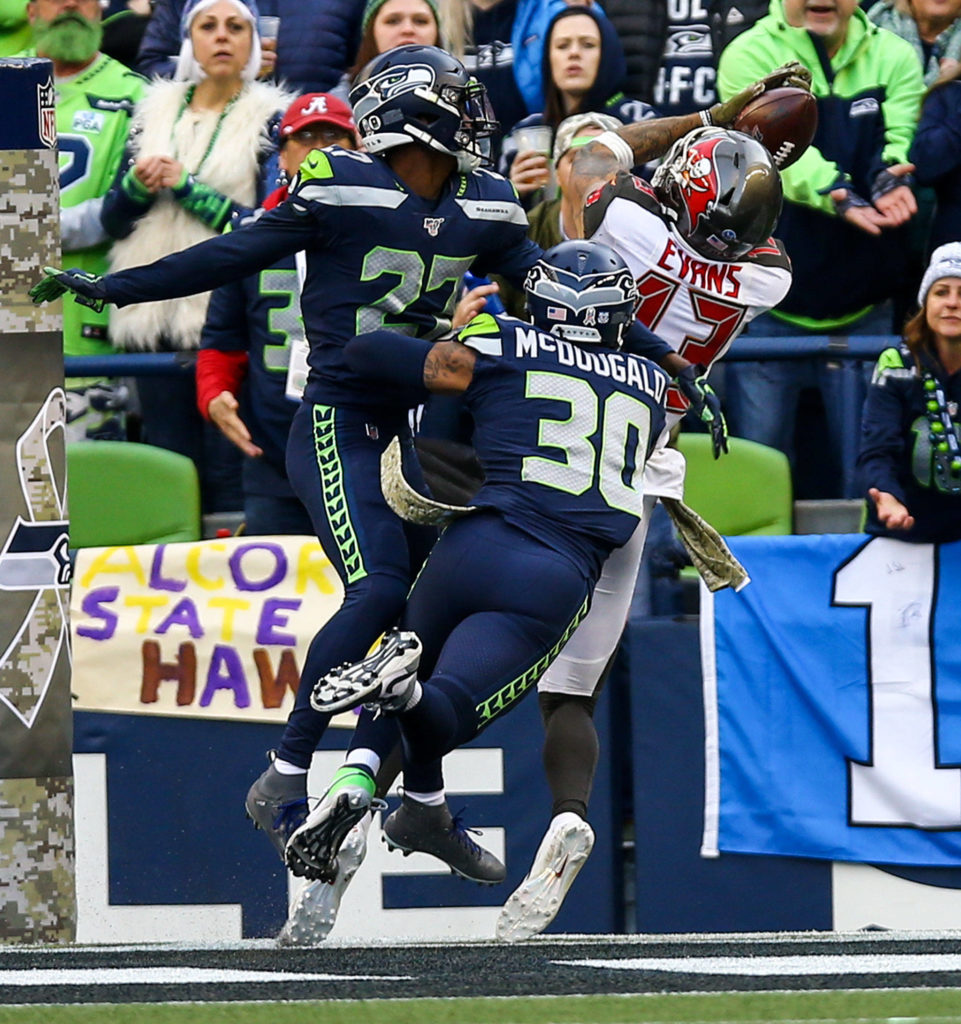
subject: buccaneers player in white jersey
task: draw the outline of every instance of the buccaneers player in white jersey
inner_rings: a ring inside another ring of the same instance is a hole
[[[692,365],[687,383],[703,387],[703,378],[750,320],[779,303],[791,285],[791,268],[783,247],[771,235],[781,208],[781,182],[771,157],[761,144],[741,133],[704,126],[676,141],[649,183],[611,165],[616,160],[623,168],[634,155],[619,148],[619,137],[607,132],[576,154],[573,168],[585,193],[584,236],[612,247],[625,259],[637,281],[641,298],[637,317]],[[683,498],[684,460],[678,451],[659,446],[644,472],[645,515],[630,543],[612,553],[596,586],[591,611],[539,682],[538,694],[546,732],[544,760],[553,799],[552,820],[528,875],[503,908],[497,924],[497,937],[512,942],[536,934],[550,923],[593,844],[593,833],[585,818],[599,748],[592,715],[607,665],[617,647],[633,593],[650,515],[659,496]],[[677,423],[690,403],[675,386],[668,397],[667,430]],[[598,176],[610,179],[597,186]]]

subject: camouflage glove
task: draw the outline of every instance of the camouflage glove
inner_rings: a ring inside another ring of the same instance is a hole
[[[876,203],[881,198],[897,188],[904,187],[913,188],[915,184],[915,179],[913,174],[909,172],[901,174],[892,173],[889,167],[879,172],[875,178],[871,188],[871,200]]]
[[[727,427],[718,397],[706,380],[704,365],[692,364],[680,371],[675,378],[678,388],[691,404],[691,409],[702,422],[708,426],[711,436],[713,454],[715,459],[728,452]]]
[[[836,213],[842,218],[849,209],[871,207],[872,203],[868,202],[847,186],[843,186],[846,190],[846,195],[842,198],[837,198],[831,197],[834,204]]]
[[[701,120],[707,126],[730,127],[741,112],[751,101],[765,92],[782,87],[794,87],[810,91],[812,78],[809,70],[799,62],[791,60],[745,88],[726,101],[718,103],[707,110],[701,112]]]
[[[107,300],[103,277],[85,272],[76,268],[64,271],[53,267],[43,267],[45,278],[36,284],[29,293],[33,303],[37,305],[57,299],[68,292],[72,292],[77,303],[87,306],[98,312],[102,311]]]

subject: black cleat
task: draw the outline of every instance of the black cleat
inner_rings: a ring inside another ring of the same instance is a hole
[[[373,796],[364,786],[342,785],[334,792],[328,791],[288,840],[285,860],[293,874],[334,883],[338,873],[337,855],[345,838],[351,830],[367,813],[375,803]]]
[[[401,806],[386,819],[383,828],[384,839],[390,849],[399,849],[406,855],[412,852],[423,852],[438,858],[449,866],[452,872],[466,879],[483,884],[495,884],[503,881],[506,876],[506,868],[495,856],[472,840],[458,817],[452,817],[446,802],[439,806],[429,806],[404,797]]]
[[[245,804],[247,816],[252,820],[256,828],[263,829],[283,861],[287,841],[307,817],[308,809],[306,787],[306,773],[295,775],[280,774],[272,763],[267,769],[253,784],[248,791]]]

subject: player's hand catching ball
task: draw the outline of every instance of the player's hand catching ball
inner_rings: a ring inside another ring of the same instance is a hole
[[[715,104],[701,115],[705,124],[726,128],[731,127],[740,113],[751,101],[765,92],[781,87],[794,87],[810,91],[812,78],[809,70],[798,61],[789,61],[743,89],[726,101]]]
[[[45,277],[28,292],[34,304],[40,304],[58,299],[67,292],[72,292],[78,303],[89,307],[98,312],[102,311],[106,302],[106,291],[101,276],[88,273],[76,268],[67,270],[51,267],[43,267]]]

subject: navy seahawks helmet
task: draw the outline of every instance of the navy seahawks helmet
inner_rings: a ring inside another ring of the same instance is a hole
[[[471,76],[457,59],[437,47],[412,44],[394,48],[374,58],[359,74],[349,96],[357,126],[366,150],[371,153],[380,153],[395,147],[417,142],[458,159],[461,170],[489,161],[491,137],[498,129],[484,86]]]
[[[762,144],[744,133],[716,128],[699,128],[675,142],[653,175],[651,184],[665,212],[673,221],[679,234],[698,253],[710,259],[729,261],[740,259],[771,236],[781,211],[782,189],[780,175],[769,152]]]
[[[527,298],[527,306],[536,327],[572,342],[603,345],[615,349],[620,348],[624,332],[634,318],[639,299],[636,282],[623,259],[612,249],[602,244],[585,240],[563,242],[548,250],[529,270],[524,285]]]

